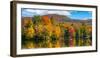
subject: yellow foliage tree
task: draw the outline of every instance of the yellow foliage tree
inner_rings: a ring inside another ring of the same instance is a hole
[[[29,38],[33,38],[33,37],[35,33],[34,29],[32,28],[34,27],[30,27],[29,29],[28,27],[25,33],[26,37]]]
[[[46,25],[43,27],[47,30],[48,36],[51,36],[52,34],[53,26],[51,25]]]
[[[61,34],[61,30],[59,26],[55,26],[53,29],[55,30],[53,30],[55,35],[56,35],[57,38],[59,38]]]
[[[34,26],[32,20],[25,20],[24,23],[24,28],[22,30],[24,34],[27,39],[33,38],[33,37],[35,33],[34,29],[33,28]],[[27,22],[26,23],[26,21],[27,21]]]

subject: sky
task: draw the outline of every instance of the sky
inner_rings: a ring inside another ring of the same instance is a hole
[[[70,17],[72,19],[79,20],[83,20],[92,19],[92,12],[90,11],[86,11],[72,10],[52,10],[38,9],[31,9],[27,8],[23,8],[22,7],[21,12],[22,17],[33,17],[35,15],[42,15],[51,14],[55,14],[64,15]]]

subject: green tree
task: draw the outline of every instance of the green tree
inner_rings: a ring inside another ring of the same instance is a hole
[[[36,24],[40,23],[41,21],[41,16],[37,15],[33,17],[33,23]]]

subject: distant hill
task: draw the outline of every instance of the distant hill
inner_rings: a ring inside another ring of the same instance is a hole
[[[82,20],[70,19],[72,20],[67,20],[67,22],[73,22],[80,23],[78,22],[82,23],[85,23],[91,25],[92,25],[92,19]]]
[[[46,15],[42,15],[45,16],[49,16],[47,17],[52,18],[56,20],[61,22],[69,20],[72,20],[67,16],[55,14],[48,14]]]
[[[65,22],[78,23],[85,23],[91,25],[92,25],[92,20],[90,19],[84,20],[72,19],[67,16],[55,14],[48,14],[46,15],[42,15],[44,16],[48,16],[50,19],[54,18],[53,19],[59,22]],[[32,17],[22,17],[22,21],[24,19],[25,20],[29,20],[27,19],[32,20]],[[42,17],[42,16],[41,15],[41,17]]]

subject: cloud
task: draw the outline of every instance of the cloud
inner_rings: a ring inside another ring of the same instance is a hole
[[[49,11],[46,13],[50,14],[54,14],[65,15],[71,15],[70,12],[66,11]]]
[[[32,13],[36,15],[44,15],[49,14],[53,14],[66,15],[70,15],[72,14],[68,11],[64,11],[54,10],[43,10],[31,9],[24,9],[24,11],[28,13]]]
[[[35,11],[31,9],[25,9],[25,11],[34,13]]]
[[[40,11],[41,10],[29,9],[25,9],[26,12],[33,13],[39,15],[43,14],[44,10]]]
[[[89,20],[91,18],[86,18],[88,17],[81,19],[83,20]]]

